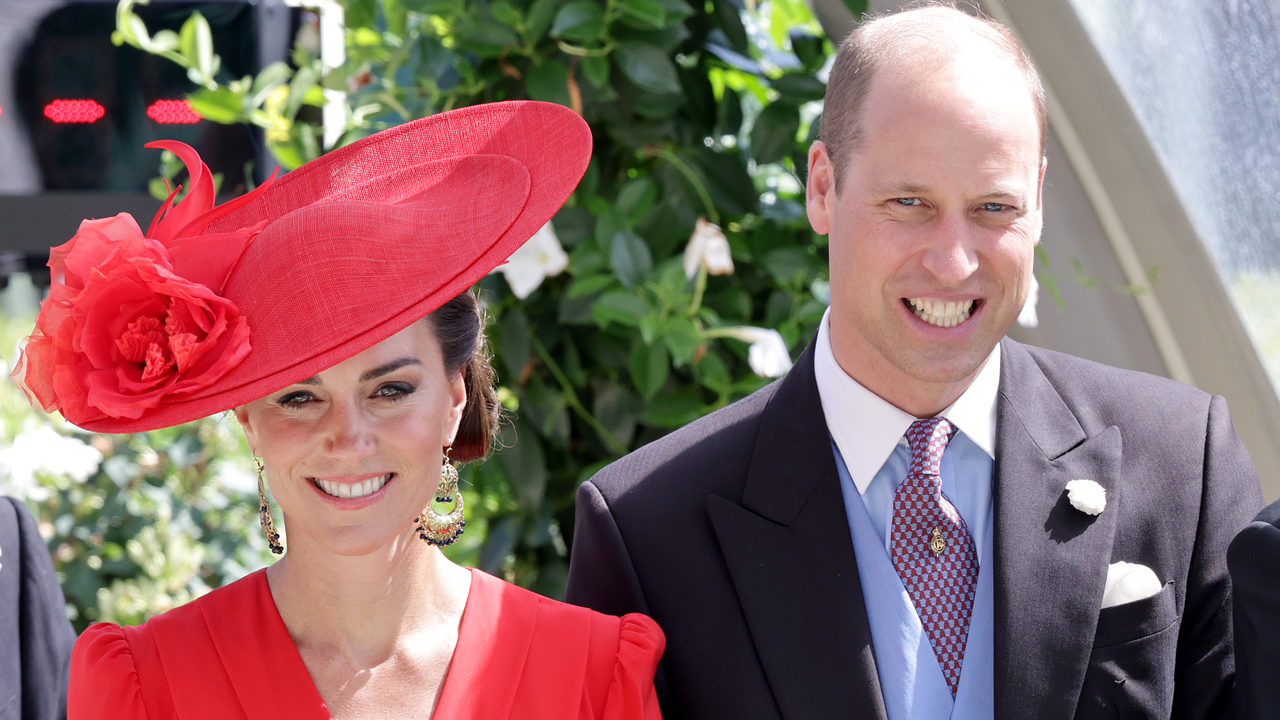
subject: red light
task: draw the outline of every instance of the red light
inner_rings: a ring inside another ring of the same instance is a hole
[[[94,100],[79,100],[57,99],[45,106],[44,115],[55,123],[92,123],[105,116],[105,108]]]
[[[200,114],[192,108],[186,99],[180,100],[157,100],[148,107],[146,113],[149,118],[160,124],[193,124],[199,122],[202,118]]]

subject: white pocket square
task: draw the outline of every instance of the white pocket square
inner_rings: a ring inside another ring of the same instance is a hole
[[[1120,561],[1109,565],[1102,604],[1103,609],[1151,597],[1159,592],[1164,587],[1153,571],[1145,565]]]

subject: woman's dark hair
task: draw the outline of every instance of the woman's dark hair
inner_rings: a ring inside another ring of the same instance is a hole
[[[448,378],[462,372],[466,393],[466,401],[458,431],[452,446],[450,457],[454,462],[466,462],[484,458],[489,451],[500,417],[501,409],[494,386],[494,374],[483,333],[488,318],[475,292],[468,289],[426,316],[441,347],[445,370]]]

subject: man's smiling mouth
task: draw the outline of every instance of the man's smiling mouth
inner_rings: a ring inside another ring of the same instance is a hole
[[[904,298],[903,303],[916,317],[936,327],[949,328],[958,325],[968,319],[972,311],[982,301],[978,300],[948,301],[936,300],[928,298]]]

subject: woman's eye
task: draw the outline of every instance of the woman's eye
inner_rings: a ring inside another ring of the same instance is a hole
[[[378,387],[374,394],[375,397],[397,400],[402,399],[410,394],[414,392],[415,388],[407,383],[388,383]]]
[[[314,396],[308,392],[294,392],[281,397],[278,402],[282,406],[292,408],[299,408],[314,400]]]
[[[896,198],[895,200],[899,205],[906,206],[916,206],[922,204],[921,198],[911,197],[905,198]]]

